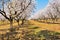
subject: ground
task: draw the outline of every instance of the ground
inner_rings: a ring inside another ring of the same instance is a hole
[[[33,39],[33,40],[37,39],[38,40],[42,40],[47,39],[48,36],[48,40],[50,39],[54,40],[52,39],[57,39],[53,37],[55,37],[59,38],[60,37],[60,25],[58,24],[50,24],[39,22],[34,20],[30,20],[26,22],[25,23],[22,27],[20,26],[18,30],[16,30],[18,27],[18,26],[17,22],[14,22],[13,25],[14,28],[15,26],[15,31],[11,32],[9,30],[10,26],[8,22],[6,25],[6,22],[1,25],[0,26],[0,37],[4,37],[1,39],[4,40],[2,39],[7,37],[10,36],[13,38],[10,38],[10,40],[15,40],[15,38],[14,39],[13,36],[16,37],[17,38],[18,36],[18,40],[20,37],[20,40],[23,40],[25,37],[25,39],[26,40],[26,37],[27,38],[33,38],[31,40]],[[14,36],[14,34],[12,33],[17,32],[19,33]],[[5,37],[2,35],[7,35]],[[9,33],[8,34],[8,35],[5,34]],[[27,39],[27,40],[28,40],[30,39]],[[21,23],[21,22],[20,21],[20,23]],[[11,34],[10,35],[10,33],[11,33]],[[51,37],[50,38],[50,36],[51,36]],[[5,39],[5,40],[6,40],[7,39]],[[60,40],[60,39],[59,39],[59,40]]]
[[[60,24],[51,24],[43,23],[32,20],[30,20],[30,23],[35,25],[35,26],[39,27],[40,30],[48,30],[53,31],[60,32]]]
[[[52,24],[42,23],[37,21],[31,20],[29,20],[30,25],[29,28],[38,27],[39,28],[35,30],[37,31],[44,30],[48,30],[53,31],[60,32],[60,24]],[[1,24],[0,29],[6,29],[10,28],[10,25],[8,24],[4,25],[2,25]],[[14,25],[15,28],[17,25],[17,23],[12,24]],[[22,27],[24,28],[28,28],[29,27]]]

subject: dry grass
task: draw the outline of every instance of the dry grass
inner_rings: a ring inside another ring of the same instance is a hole
[[[38,31],[41,30],[48,30],[53,31],[60,32],[60,24],[53,24],[41,23],[36,21],[30,20],[30,23],[35,25],[36,26],[40,27],[41,28],[37,29]]]
[[[10,23],[6,22],[8,23],[6,25],[5,22],[1,25],[0,24],[0,29],[6,29],[10,28]],[[15,27],[19,25],[17,24],[19,23],[15,22],[13,23],[13,27]],[[1,23],[2,23],[2,22],[1,21]],[[21,23],[21,22],[20,21],[20,23]]]
[[[41,22],[38,22],[33,20],[29,20],[29,24],[31,25],[29,27],[23,27],[23,29],[25,29],[28,28],[29,31],[31,29],[35,30],[35,32],[41,31],[40,30],[50,30],[50,31],[60,32],[60,25],[59,24],[47,24],[47,23],[41,23]],[[7,25],[2,25],[0,26],[0,29],[7,29],[10,28],[10,25],[8,24]],[[16,22],[12,24],[14,25],[15,28],[18,25]],[[34,29],[35,27],[38,27],[37,29]],[[34,24],[32,25],[32,24]],[[21,23],[21,22],[20,22]],[[22,28],[21,29],[22,29]],[[30,29],[29,29],[30,28]]]

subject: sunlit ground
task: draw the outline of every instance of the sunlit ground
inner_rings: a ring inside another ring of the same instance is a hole
[[[23,27],[21,28],[25,28],[29,29],[27,28],[33,29],[34,27],[38,27],[35,29],[34,30],[37,32],[41,30],[48,30],[53,31],[60,32],[60,24],[52,24],[42,23],[37,21],[31,20],[29,20],[29,27]],[[6,29],[10,28],[10,24],[9,23],[7,24],[3,25],[5,24],[0,25],[0,29]],[[13,27],[18,27],[18,25],[16,21],[14,24],[13,22]],[[5,23],[6,23],[6,22],[5,21]],[[20,23],[21,25],[21,22]],[[28,22],[27,21],[27,23],[28,23]]]

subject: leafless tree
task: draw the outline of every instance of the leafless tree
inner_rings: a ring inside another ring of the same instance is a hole
[[[58,2],[58,0],[53,0],[53,2],[49,3],[50,5],[48,9],[47,10],[49,18],[53,20],[54,21],[58,21],[58,18],[60,18],[60,12],[59,8],[60,6]]]
[[[57,16],[59,16],[52,13],[53,12],[47,11],[50,13],[47,14],[49,19],[50,19],[54,22],[55,21],[57,21]]]
[[[20,25],[19,21],[21,20],[22,14],[20,16],[16,17],[15,18],[16,22],[17,21],[19,27]]]
[[[19,19],[23,20],[22,21],[21,25],[23,25],[25,20],[29,18],[32,12],[33,10],[34,12],[35,4],[31,1],[33,0],[29,0],[29,2],[30,6],[25,10],[21,13],[23,14],[20,14],[20,15],[16,17],[16,20],[18,23],[19,26]],[[25,7],[26,9],[26,4],[25,6],[26,2],[26,0],[22,1],[25,3],[23,4],[22,3],[24,9]]]
[[[30,15],[28,13],[27,15],[25,14],[21,17],[22,21],[21,25],[23,25],[26,20],[28,20],[28,19]]]
[[[5,12],[6,9],[4,10],[4,6],[5,4],[4,4],[4,0],[2,0],[2,6],[3,6],[3,10],[0,9],[0,14],[2,14],[4,17],[10,21],[10,27],[12,27],[13,26],[13,21],[14,19],[19,17],[20,20],[20,16],[21,14],[25,14],[25,13],[23,13],[24,11],[30,13],[32,10],[30,10],[30,12],[28,11],[30,8],[33,9],[33,8],[35,4],[34,3],[33,0],[9,0],[8,4],[7,4],[8,13],[9,15],[7,15],[7,13]],[[27,14],[27,13],[26,13]]]

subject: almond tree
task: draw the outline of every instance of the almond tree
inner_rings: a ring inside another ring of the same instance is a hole
[[[27,6],[26,3],[29,4],[27,3],[27,0],[24,0],[22,5],[23,5],[23,8],[25,8],[23,9],[24,11],[22,12],[23,13],[16,17],[15,16],[16,20],[18,22],[18,25],[19,25],[19,21],[21,19],[22,20],[22,23],[21,23],[22,26],[24,24],[24,20],[27,20],[30,16],[32,12],[34,11],[35,8],[35,3],[34,3],[34,0],[28,0],[29,1],[29,3],[30,4],[29,7],[26,9],[26,7]],[[25,9],[25,10],[24,9]]]
[[[8,9],[8,16],[7,13],[5,12],[6,9],[4,11],[4,5],[6,5],[4,4],[4,0],[2,0],[2,6],[3,6],[3,10],[0,9],[0,14],[3,15],[10,22],[10,26],[12,28],[13,27],[13,21],[15,18],[19,17],[19,19],[21,14],[25,14],[25,13],[23,13],[25,11],[28,12],[28,10],[30,10],[30,7],[32,7],[33,8],[35,4],[34,4],[34,1],[33,0],[9,0],[9,1],[6,6],[7,6],[7,9]],[[31,10],[32,11],[32,10]],[[30,12],[29,12],[30,13]],[[27,13],[26,13],[27,14]]]
[[[58,19],[59,17],[60,19],[60,1],[58,0],[54,0],[48,4],[50,4],[50,10],[48,11],[50,11],[48,15],[50,15],[52,20],[53,20],[57,21]]]

